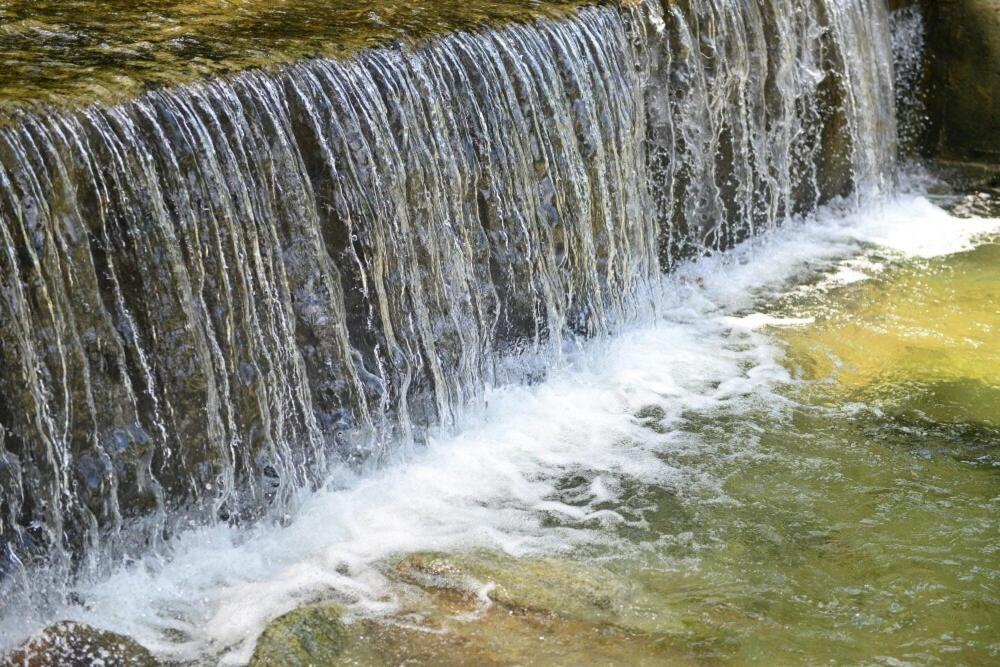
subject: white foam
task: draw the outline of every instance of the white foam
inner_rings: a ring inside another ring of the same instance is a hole
[[[908,257],[930,258],[955,253],[972,247],[976,238],[1000,232],[1000,223],[997,219],[975,218],[964,219],[953,217],[923,197],[908,197],[889,205],[881,206],[876,215],[854,216],[848,226],[856,240],[891,250]]]
[[[404,462],[361,478],[345,474],[328,488],[312,495],[286,527],[261,526],[245,532],[223,527],[195,529],[177,539],[170,560],[149,559],[81,592],[87,606],[60,609],[58,615],[132,635],[167,659],[188,660],[212,654],[229,665],[246,662],[260,631],[270,619],[316,597],[335,595],[359,614],[392,612],[396,603],[378,566],[386,557],[411,551],[486,546],[517,555],[568,549],[577,544],[611,539],[599,526],[625,520],[596,506],[618,494],[616,479],[625,476],[651,483],[681,483],[687,471],[671,468],[654,454],[670,444],[670,437],[644,428],[635,413],[650,404],[662,408],[667,425],[687,411],[705,409],[752,397],[767,399],[769,388],[790,380],[762,326],[804,324],[794,320],[777,321],[751,310],[760,295],[787,289],[789,281],[823,270],[834,276],[844,266],[864,277],[881,264],[857,265],[857,258],[872,247],[897,256],[931,257],[967,248],[976,235],[1000,232],[999,220],[957,220],[919,196],[904,196],[858,214],[842,216],[830,211],[748,242],[734,250],[685,265],[664,280],[656,320],[605,341],[597,341],[539,385],[492,389],[486,409],[470,414],[454,434],[435,438]],[[556,485],[561,477],[585,470],[592,482],[573,506],[557,500]],[[0,628],[20,636],[31,629],[8,619]],[[557,513],[564,527],[542,527],[547,513]],[[167,629],[183,632],[187,642],[165,640]]]
[[[727,317],[724,321],[728,323],[732,328],[751,331],[760,329],[766,327],[793,327],[811,324],[815,321],[813,317],[799,318],[792,318],[778,317],[764,313],[752,313],[742,317]]]

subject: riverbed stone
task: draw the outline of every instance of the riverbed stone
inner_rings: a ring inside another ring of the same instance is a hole
[[[424,610],[421,624],[364,621],[351,626],[354,640],[340,662],[345,665],[398,665],[443,667],[537,665],[573,667],[619,665],[650,666],[670,665],[675,666],[703,664],[667,638],[535,612],[515,612],[496,605],[478,614],[457,615],[450,613],[447,594],[441,593],[434,601],[435,606]]]
[[[476,551],[463,554],[418,553],[409,555],[395,565],[395,574],[404,581],[427,588],[436,588],[462,592],[471,598],[487,598],[493,603],[515,613],[545,614],[590,623],[658,634],[687,631],[682,618],[649,597],[646,591],[632,580],[600,566],[556,557],[530,558],[515,558],[492,552]]]
[[[95,665],[106,667],[155,667],[161,664],[154,657],[151,652],[129,637],[71,621],[64,621],[50,626],[19,649],[5,656],[0,656],[0,667],[81,667]]]
[[[294,610],[274,620],[259,638],[249,667],[318,667],[338,664],[348,638],[348,633],[341,619],[343,611],[337,604],[322,603],[307,606]]]
[[[996,310],[993,297],[996,287],[995,268],[1000,260],[1000,244],[988,243],[950,258],[930,260],[916,268],[901,268],[843,288],[835,297],[851,305],[833,310],[824,298],[805,306],[817,317],[807,326],[777,329],[777,333],[786,344],[787,358],[804,378],[815,383],[811,390],[819,400],[842,404],[877,405],[883,422],[885,417],[911,419],[918,416],[936,423],[979,425],[986,428],[1000,428],[996,407],[1000,394],[1000,361],[997,356]]]
[[[405,579],[418,584],[462,590],[475,595],[481,590],[493,601],[507,608],[556,613],[566,616],[612,621],[619,615],[624,600],[633,592],[631,584],[609,572],[570,561],[551,558],[515,559],[487,552],[478,552],[470,555],[448,555],[429,553],[413,554],[397,564],[396,571]]]

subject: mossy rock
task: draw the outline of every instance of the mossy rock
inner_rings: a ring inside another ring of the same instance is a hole
[[[106,667],[156,667],[160,664],[147,649],[129,637],[73,622],[65,621],[51,626],[16,651],[0,659],[2,667],[81,667],[95,665]]]
[[[663,420],[666,416],[666,412],[660,405],[650,404],[643,407],[638,411],[636,413],[636,417],[643,420]]]
[[[316,604],[297,609],[278,618],[269,625],[259,639],[249,667],[323,667],[337,663],[348,641],[348,633],[341,619],[343,611],[339,606],[332,604]]]

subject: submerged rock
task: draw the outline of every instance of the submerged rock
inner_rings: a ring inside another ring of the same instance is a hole
[[[612,622],[618,618],[624,602],[634,592],[630,583],[614,576],[609,572],[570,561],[548,558],[519,560],[488,553],[479,553],[469,556],[417,553],[397,563],[396,571],[412,583],[485,594],[492,601],[511,609],[560,614],[564,616]]]
[[[886,418],[993,429],[1000,428],[996,407],[1000,398],[1000,357],[996,352],[1000,340],[994,294],[1000,285],[995,268],[1000,260],[1000,243],[986,243],[971,251],[944,258],[928,260],[839,288],[809,304],[792,299],[792,309],[808,308],[817,318],[807,326],[780,329],[776,332],[787,345],[788,361],[804,378],[817,383],[809,390],[821,401],[839,405],[862,404],[878,408],[881,424]]]
[[[674,637],[614,625],[633,588],[604,569],[552,558],[519,560],[487,552],[453,555],[422,553],[410,555],[394,565],[393,574],[399,580],[402,608],[391,617],[341,622],[341,608],[327,604],[312,605],[291,612],[272,622],[259,639],[250,667],[274,666],[397,665],[523,665],[694,664]]]
[[[395,571],[403,580],[421,586],[462,592],[469,596],[494,603],[514,612],[544,614],[599,625],[613,626],[634,631],[660,633],[684,632],[685,628],[681,619],[649,598],[645,591],[632,580],[601,567],[559,558],[534,558],[518,559],[488,552],[475,552],[467,554],[446,555],[431,553],[412,554],[396,564]]]
[[[52,625],[13,653],[0,658],[0,664],[4,667],[69,667],[99,665],[106,667],[154,667],[160,664],[147,649],[128,637],[75,622],[66,621]]]
[[[261,635],[250,663],[250,667],[294,667],[323,666],[337,664],[348,637],[345,627],[341,621],[342,609],[334,604],[315,604],[292,611],[273,621]]]
[[[424,626],[368,621],[357,624],[356,638],[339,664],[356,665],[425,665],[437,667],[463,666],[564,665],[573,667],[605,665],[695,665],[700,663],[663,638],[532,612],[514,613],[501,607],[494,607],[475,618],[447,616],[447,607],[433,609]]]
[[[458,554],[412,553],[393,564],[389,575],[397,580],[402,607],[391,618],[359,620],[345,627],[348,634],[342,654],[326,664],[484,665],[664,665],[700,664],[690,651],[690,633],[679,632],[680,623],[665,623],[652,608],[644,587],[602,567],[553,557],[517,559],[486,550]],[[640,613],[649,615],[646,623],[640,622]]]

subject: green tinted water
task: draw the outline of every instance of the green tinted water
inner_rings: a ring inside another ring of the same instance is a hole
[[[775,328],[768,333],[786,350],[785,364],[798,380],[781,390],[788,403],[748,400],[742,409],[688,415],[681,430],[662,428],[656,408],[637,416],[664,438],[663,457],[687,477],[673,489],[631,482],[608,508],[646,522],[612,528],[625,541],[612,548],[593,546],[583,558],[514,559],[487,553],[409,556],[395,565],[391,575],[411,591],[411,607],[388,623],[366,621],[353,625],[346,663],[469,664],[871,664],[995,664],[1000,657],[1000,474],[1000,244],[992,243],[950,257],[901,263],[862,282],[830,287],[805,285],[763,305],[771,315],[815,318],[812,324]],[[580,482],[568,476],[567,490]]]
[[[411,41],[454,31],[548,16],[561,16],[592,0],[83,0],[0,0],[0,110],[38,103],[79,104],[95,101],[112,102],[132,96],[153,85],[172,84],[251,67],[265,67],[314,56],[344,57],[362,49],[397,41]]]

